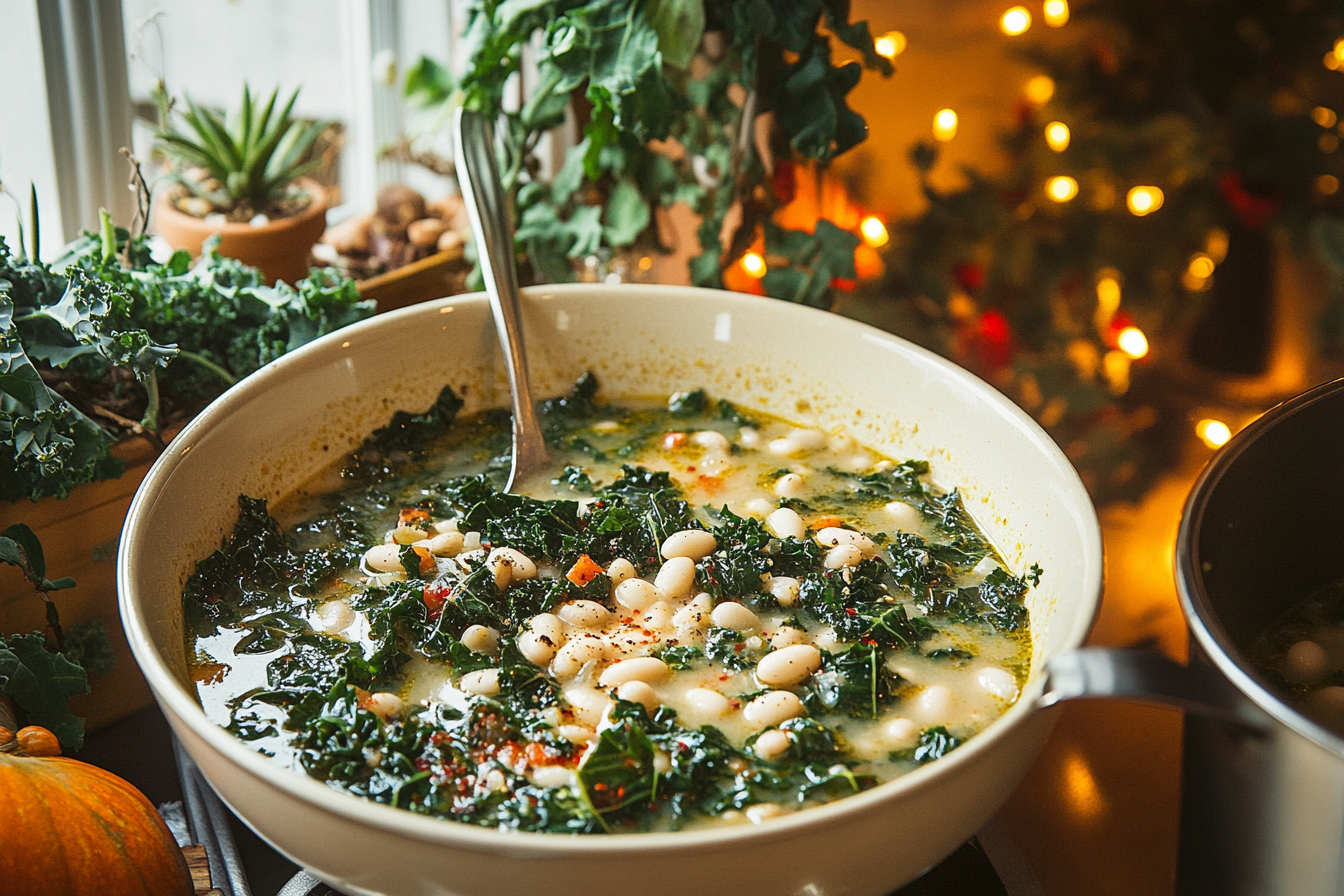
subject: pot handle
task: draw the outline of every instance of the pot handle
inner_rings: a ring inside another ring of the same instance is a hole
[[[1200,664],[1181,666],[1160,653],[1145,650],[1095,647],[1084,647],[1058,655],[1046,662],[1045,690],[1036,700],[1036,707],[1045,708],[1064,701],[1085,698],[1116,698],[1172,707],[1262,732],[1267,730],[1266,720],[1240,692],[1214,668]]]

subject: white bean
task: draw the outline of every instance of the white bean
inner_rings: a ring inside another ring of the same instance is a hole
[[[746,501],[743,507],[747,514],[760,518],[766,518],[777,506],[776,502],[764,497],[758,497]]]
[[[782,626],[771,635],[769,643],[774,650],[794,645],[811,643],[809,637],[805,631],[791,626]]]
[[[499,648],[500,632],[492,628],[477,624],[468,627],[463,633],[460,640],[467,648],[473,652],[485,654],[495,654]]]
[[[784,576],[771,576],[766,583],[766,587],[780,605],[784,607],[792,606],[798,601],[800,583],[797,578]]]
[[[453,531],[434,535],[429,538],[413,543],[417,546],[424,547],[437,556],[453,557],[461,552],[465,537],[459,532]]]
[[[697,529],[684,529],[669,535],[664,541],[661,547],[661,555],[666,559],[685,557],[697,561],[713,553],[717,548],[717,540],[711,532]]]
[[[804,481],[801,475],[794,473],[787,473],[777,479],[773,490],[778,497],[797,497],[801,495],[804,489]]]
[[[399,525],[392,532],[392,541],[400,545],[408,545],[425,539],[427,534],[426,530],[412,526]]]
[[[918,706],[923,712],[927,719],[938,720],[944,719],[951,708],[952,696],[950,689],[943,685],[931,685],[920,692],[916,701]]]
[[[479,670],[463,674],[459,682],[459,689],[465,692],[481,696],[493,696],[499,693],[499,669],[492,668]]]
[[[732,703],[725,695],[711,689],[697,687],[687,690],[683,696],[684,704],[684,713],[693,724],[701,724],[721,719],[732,711]]]
[[[994,696],[1007,701],[1015,701],[1020,693],[1016,678],[1008,671],[999,667],[986,667],[979,670],[976,674],[976,680],[983,689]]]
[[[744,719],[760,728],[776,726],[789,719],[798,717],[806,713],[802,700],[793,692],[785,690],[773,690],[754,698],[743,710]]]
[[[713,599],[706,593],[701,592],[690,603],[680,608],[672,617],[672,623],[679,629],[687,629],[695,631],[702,631],[708,627],[708,622],[713,606]]]
[[[401,715],[405,709],[405,703],[398,695],[386,692],[378,692],[370,695],[364,708],[375,714],[385,722]]]
[[[837,569],[856,566],[863,560],[863,553],[859,548],[849,544],[839,544],[829,549],[824,559],[824,565],[830,569]]]
[[[620,685],[616,690],[616,694],[620,699],[643,705],[650,714],[654,713],[660,705],[660,701],[652,687],[644,681],[632,680]]]
[[[568,641],[558,650],[551,664],[552,673],[561,680],[571,680],[577,677],[587,664],[600,662],[610,655],[610,645],[602,638],[591,635],[584,635]]]
[[[1322,681],[1331,671],[1329,655],[1321,645],[1311,640],[1302,640],[1293,644],[1288,650],[1281,670],[1284,677],[1289,683],[1309,685]]]
[[[816,538],[819,543],[826,547],[834,547],[840,545],[850,545],[856,548],[866,556],[875,556],[878,551],[877,545],[867,536],[860,532],[839,527],[825,527],[818,532]]]
[[[757,630],[760,625],[760,620],[755,613],[740,603],[731,601],[718,604],[711,613],[711,621],[718,627],[730,629],[739,632],[748,632]]]
[[[764,732],[755,740],[752,749],[759,757],[768,761],[781,757],[790,749],[792,742],[788,734],[777,729],[772,729]]]
[[[920,729],[918,725],[908,718],[898,717],[884,724],[881,731],[882,745],[889,750],[899,750],[912,748],[918,745],[920,737]]]
[[[821,668],[822,660],[820,652],[816,646],[799,644],[775,650],[763,657],[757,665],[756,676],[763,684],[776,687],[796,685],[805,680]]]
[[[336,599],[324,603],[317,608],[314,613],[315,628],[327,633],[337,633],[349,627],[356,620],[356,613],[346,600]]]
[[[558,648],[566,639],[563,621],[555,615],[550,613],[542,613],[534,616],[528,621],[528,628],[540,635],[547,637],[555,643]]]
[[[519,636],[517,640],[517,645],[521,653],[533,664],[540,667],[546,667],[555,656],[559,645],[547,637],[534,631],[528,631]]]
[[[431,527],[432,531],[438,534],[446,534],[452,532],[459,532],[459,525],[457,519],[442,520],[434,522]]]
[[[371,571],[388,573],[405,571],[400,559],[400,550],[401,546],[394,543],[377,544],[367,550],[364,556],[364,563]]]
[[[596,727],[601,721],[611,704],[611,700],[605,693],[590,686],[569,686],[562,691],[563,697],[569,704],[577,721],[585,725]]]
[[[573,600],[562,604],[557,611],[556,615],[566,623],[576,628],[589,629],[602,628],[610,622],[613,614],[604,606],[596,601],[586,600]]]
[[[693,592],[696,570],[694,560],[687,556],[674,556],[666,561],[655,576],[654,585],[661,594],[669,599],[678,600],[689,596]]]
[[[560,765],[546,765],[533,767],[529,774],[532,781],[537,787],[552,788],[568,787],[573,782],[574,774],[570,769]]]
[[[658,589],[651,583],[643,579],[632,578],[621,582],[614,590],[614,596],[617,603],[631,611],[642,612],[660,599],[661,595]]]
[[[743,447],[751,449],[759,448],[763,438],[757,429],[750,427],[741,427],[738,433],[738,441]]]
[[[730,447],[730,442],[724,435],[716,431],[707,430],[694,432],[690,438],[691,442],[712,450],[727,451]]]
[[[797,512],[790,508],[779,508],[770,513],[765,522],[774,534],[781,538],[792,538],[799,539],[803,538],[806,532],[806,527],[802,519]]]
[[[579,744],[588,743],[595,739],[596,733],[593,727],[583,725],[563,724],[556,727],[556,733],[562,738],[572,743]]]
[[[670,673],[670,669],[664,661],[655,657],[636,657],[617,662],[607,667],[600,676],[599,683],[602,687],[617,687],[631,681],[639,681],[651,683],[666,679]]]
[[[486,563],[493,573],[496,585],[502,589],[513,583],[532,578],[537,577],[537,568],[535,563],[523,553],[513,548],[499,547],[491,550],[487,556]]]
[[[629,560],[622,558],[615,558],[608,566],[606,574],[614,587],[627,580],[635,577],[637,572],[634,566]]]
[[[916,532],[921,528],[921,516],[919,511],[911,505],[901,501],[893,501],[884,505],[884,509],[891,519],[894,527],[901,531]]]
[[[468,552],[482,549],[481,533],[477,531],[468,531],[464,537],[463,551]]]
[[[769,819],[785,815],[787,810],[779,804],[771,803],[759,803],[747,807],[743,811],[748,820],[755,825],[760,825]]]
[[[812,640],[819,648],[834,652],[842,643],[840,638],[835,631],[834,627],[830,626],[823,626],[813,633]]]
[[[640,618],[639,623],[641,627],[656,631],[667,630],[672,623],[676,610],[673,605],[665,601],[660,600],[651,605]]]

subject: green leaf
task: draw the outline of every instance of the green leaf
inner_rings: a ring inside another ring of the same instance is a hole
[[[61,654],[48,651],[41,633],[34,632],[24,635],[11,635],[7,641],[0,636],[0,693],[10,698],[32,724],[47,728],[57,737],[66,751],[75,751],[83,746],[84,722],[70,711],[66,705],[69,698],[89,692],[87,676],[83,669]]]
[[[622,179],[612,190],[607,202],[603,232],[609,244],[616,247],[626,246],[635,241],[649,225],[651,218],[651,207],[630,179]]]
[[[443,104],[448,100],[456,86],[455,80],[447,68],[432,58],[423,55],[407,70],[402,95],[417,105],[423,107]]]
[[[648,0],[647,15],[658,35],[658,47],[665,62],[679,69],[687,69],[701,41],[705,28],[704,0]]]

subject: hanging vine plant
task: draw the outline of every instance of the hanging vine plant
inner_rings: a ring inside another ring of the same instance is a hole
[[[867,124],[846,100],[865,68],[891,75],[891,63],[876,53],[867,23],[849,21],[849,0],[487,0],[472,7],[465,36],[471,51],[466,72],[456,83],[443,66],[424,58],[407,74],[407,95],[426,105],[461,103],[479,111],[501,110],[528,53],[534,50],[535,76],[529,74],[518,110],[504,112],[501,173],[517,212],[517,244],[537,282],[575,280],[575,260],[608,250],[668,251],[659,236],[658,211],[684,201],[699,218],[698,251],[689,264],[694,284],[721,288],[725,267],[762,236],[770,265],[762,283],[769,295],[813,305],[828,306],[831,280],[854,278],[853,254],[859,238],[824,220],[811,232],[785,230],[769,222],[772,211],[792,199],[792,164],[812,160],[824,165],[866,138]],[[536,152],[541,136],[564,122],[570,108],[583,133],[550,181],[543,180]],[[831,36],[857,51],[863,60],[834,64]]]

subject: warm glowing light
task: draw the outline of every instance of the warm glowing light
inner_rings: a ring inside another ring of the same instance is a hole
[[[1070,201],[1077,196],[1079,188],[1077,182],[1074,178],[1066,176],[1054,176],[1047,180],[1045,186],[1046,193],[1052,200],[1062,203]]]
[[[1221,263],[1226,257],[1229,244],[1229,234],[1223,228],[1215,228],[1210,230],[1206,238],[1205,251],[1216,264]]]
[[[1338,192],[1340,185],[1339,179],[1332,175],[1320,175],[1315,182],[1315,189],[1322,195],[1329,196]]]
[[[741,258],[741,266],[745,273],[754,278],[760,279],[766,272],[766,265],[762,256],[755,252],[748,252]]]
[[[1067,0],[1045,0],[1043,8],[1043,17],[1046,24],[1052,27],[1059,27],[1065,24],[1069,18],[1069,8]]]
[[[1113,350],[1107,352],[1102,359],[1102,367],[1110,392],[1115,395],[1123,395],[1128,389],[1130,385],[1130,368],[1132,360],[1129,355],[1122,350]]]
[[[1106,801],[1085,756],[1080,753],[1073,753],[1066,758],[1061,769],[1064,779],[1062,791],[1065,796],[1068,807],[1079,821],[1092,821],[1106,810]]]
[[[1049,102],[1055,91],[1055,83],[1048,75],[1037,75],[1028,80],[1024,88],[1025,97],[1035,106],[1042,106]]]
[[[1055,121],[1048,124],[1045,129],[1045,138],[1048,146],[1055,152],[1062,152],[1069,146],[1071,135],[1070,130],[1067,125],[1061,122]]]
[[[1126,355],[1135,360],[1145,357],[1149,351],[1149,343],[1144,333],[1137,327],[1131,326],[1123,329],[1117,336],[1117,345]]]
[[[1116,276],[1103,276],[1097,281],[1096,288],[1098,303],[1101,308],[1105,310],[1108,315],[1113,315],[1121,303],[1121,286]]]
[[[1340,141],[1338,136],[1331,132],[1321,133],[1318,139],[1318,145],[1321,152],[1327,154],[1333,153],[1339,146]]]
[[[933,131],[936,139],[942,142],[947,142],[953,139],[957,133],[958,121],[957,113],[951,109],[942,109],[935,114]]]
[[[1216,449],[1227,443],[1230,439],[1232,434],[1230,429],[1226,423],[1215,419],[1206,418],[1200,420],[1195,427],[1195,433],[1208,447]]]
[[[874,43],[875,53],[890,60],[901,54],[906,47],[907,41],[906,37],[901,31],[891,31],[878,38]]]
[[[1338,120],[1337,115],[1333,110],[1323,106],[1318,106],[1312,109],[1311,116],[1314,122],[1319,126],[1325,128],[1330,128],[1334,126]]]
[[[1212,257],[1204,253],[1196,253],[1191,258],[1188,267],[1188,273],[1192,276],[1201,279],[1205,279],[1209,277],[1214,273],[1215,267],[1215,263]]]
[[[1333,51],[1326,53],[1323,59],[1323,63],[1326,68],[1332,70],[1339,70],[1341,67],[1341,63],[1336,57]]]
[[[871,247],[876,248],[886,244],[889,240],[889,234],[883,222],[878,217],[870,215],[862,220],[860,227],[860,231],[865,243]]]
[[[1017,6],[1009,9],[1002,16],[1000,22],[1000,28],[1003,33],[1010,36],[1020,35],[1029,29],[1032,17],[1030,13],[1025,7]]]
[[[1126,200],[1129,211],[1136,216],[1144,216],[1160,209],[1164,200],[1163,192],[1159,188],[1151,186],[1136,186],[1129,190]]]
[[[1336,40],[1333,46],[1333,50],[1332,54],[1335,60],[1338,65],[1344,65],[1344,36]]]

